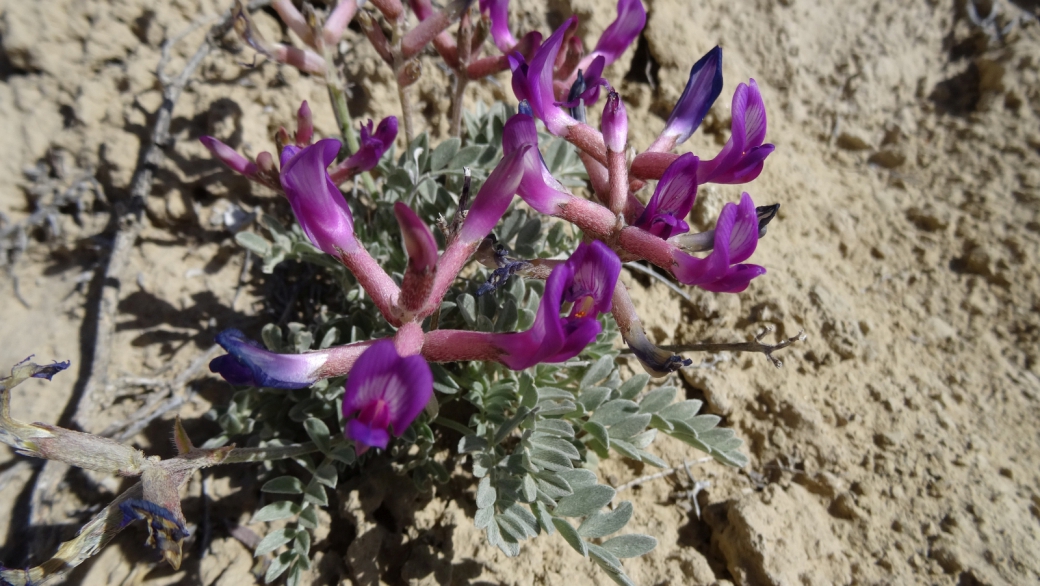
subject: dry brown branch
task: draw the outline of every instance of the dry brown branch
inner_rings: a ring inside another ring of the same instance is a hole
[[[782,367],[782,361],[773,356],[774,352],[806,339],[805,331],[800,331],[796,336],[782,340],[776,344],[771,345],[760,343],[763,337],[773,331],[773,327],[765,327],[751,342],[727,343],[701,342],[699,343],[659,346],[664,350],[677,353],[686,352],[749,352],[762,353],[778,368]]]
[[[130,254],[141,232],[146,199],[150,192],[155,173],[165,159],[165,148],[169,146],[172,112],[183,91],[198,67],[213,48],[217,39],[225,34],[231,27],[231,13],[229,10],[209,31],[201,44],[177,76],[170,78],[165,71],[172,47],[185,36],[177,35],[164,43],[156,74],[163,87],[163,100],[156,113],[149,143],[144,147],[132,179],[128,202],[116,202],[112,216],[115,232],[111,253],[99,269],[100,289],[95,322],[93,326],[93,354],[82,391],[74,395],[66,411],[73,426],[86,430],[100,390],[108,387],[108,376],[122,279],[130,259]],[[68,470],[68,465],[49,460],[38,474],[30,501],[29,525],[36,526],[44,523],[44,510],[52,499],[54,489]],[[269,4],[269,0],[259,0],[250,3],[250,10]],[[33,550],[38,549],[41,541],[38,537],[34,542]],[[192,30],[202,25],[196,24]]]
[[[713,461],[712,457],[704,457],[690,462],[684,461],[682,466],[677,466],[669,468],[654,474],[641,477],[616,487],[616,492],[620,492],[637,487],[648,482],[669,476],[681,470],[686,470],[689,475],[689,465],[695,465]]]

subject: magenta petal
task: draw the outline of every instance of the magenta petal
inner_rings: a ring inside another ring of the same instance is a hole
[[[431,231],[412,209],[402,202],[395,202],[394,211],[402,231],[402,235],[410,266],[419,271],[431,270],[436,264],[438,256],[437,244]]]
[[[751,280],[766,273],[766,269],[760,266],[751,264],[739,264],[730,267],[724,276],[714,282],[700,285],[699,287],[708,291],[720,293],[738,293],[743,291],[748,287]]]
[[[224,164],[233,171],[248,177],[253,177],[258,173],[258,169],[257,165],[221,141],[211,136],[201,136],[200,140],[206,148]]]
[[[764,160],[774,149],[773,145],[762,145],[766,132],[766,117],[764,104],[756,83],[750,79],[750,85],[740,83],[734,94],[732,105],[731,137],[723,148],[715,158],[702,164],[700,171],[699,184],[708,182],[733,184],[747,182],[756,178],[762,169]]]
[[[348,437],[372,447],[385,447],[385,443],[366,443],[367,439],[383,437],[376,429],[387,430],[387,425],[394,435],[399,436],[416,418],[432,397],[432,374],[426,361],[419,355],[402,357],[398,354],[392,340],[379,340],[362,353],[349,375],[345,389],[342,410],[345,419],[356,419],[359,423],[347,426]]]
[[[508,12],[509,4],[509,0],[480,0],[480,12],[487,12],[491,20],[490,33],[497,48],[504,53],[509,51],[518,44],[509,29],[509,16]]]
[[[356,419],[347,422],[345,430],[345,436],[350,439],[363,446],[385,449],[389,442],[390,435],[386,428],[372,427]]]
[[[619,0],[617,6],[618,16],[604,31],[590,55],[594,57],[602,55],[605,59],[605,65],[609,65],[618,59],[624,52],[638,37],[645,25],[647,14],[640,0]]]
[[[372,129],[373,121],[369,120],[367,124],[360,127],[360,138],[358,151],[349,157],[342,165],[352,170],[352,175],[370,170],[376,166],[383,155],[393,143],[398,133],[398,123],[396,117],[390,116],[381,120],[374,133]]]
[[[581,243],[567,261],[573,272],[572,281],[563,293],[563,300],[569,302],[578,302],[585,297],[592,297],[593,303],[591,316],[601,313],[611,312],[613,294],[621,268],[621,262],[616,253],[599,240],[590,243]],[[577,303],[574,312],[581,310]]]
[[[759,234],[758,219],[755,206],[749,194],[744,192],[738,205],[733,228],[731,232],[729,243],[729,262],[734,264],[742,262],[750,257],[756,249]]]
[[[677,280],[684,284],[697,286],[715,281],[725,275],[729,265],[729,247],[730,239],[737,213],[737,206],[731,203],[725,205],[716,224],[713,249],[705,259],[698,258],[680,250],[676,250],[671,257],[674,262],[673,273]]]
[[[575,319],[564,324],[564,338],[562,346],[553,354],[544,358],[542,362],[554,363],[567,361],[579,355],[587,346],[593,342],[602,330],[601,324],[595,319]]]
[[[481,187],[468,213],[459,234],[461,240],[465,242],[479,242],[488,235],[508,208],[524,174],[524,158],[530,147],[522,147],[512,153],[505,155]]]
[[[697,193],[699,159],[691,153],[686,153],[677,158],[665,171],[645,209],[634,225],[648,231],[661,238],[667,239],[675,235],[687,232],[689,228],[685,220],[693,206]]]
[[[550,133],[558,136],[564,133],[568,127],[577,122],[567,114],[556,104],[553,81],[554,66],[566,32],[576,23],[576,18],[570,17],[539,47],[530,65],[525,68],[517,55],[509,57],[513,74],[513,90],[519,101],[527,98],[536,117],[542,119]]]
[[[604,140],[608,150],[616,152],[624,152],[628,137],[628,124],[627,113],[623,102],[617,92],[612,89],[608,92],[608,96],[601,120],[601,127]]]
[[[227,351],[228,355],[218,357],[210,362],[210,371],[220,374],[231,384],[279,388],[304,388],[314,383],[318,378],[317,373],[327,360],[327,355],[315,353],[295,354],[280,354],[268,351],[236,329],[228,329],[216,335],[216,342]]]
[[[572,269],[566,264],[561,264],[554,268],[546,282],[544,293],[540,302],[535,321],[529,330],[523,332],[494,335],[493,343],[501,352],[499,360],[508,367],[514,370],[521,370],[537,365],[558,352],[564,344],[564,325],[560,315],[563,290],[572,277]]]
[[[676,145],[686,141],[698,127],[721,92],[723,84],[722,73],[722,50],[716,46],[692,66],[690,77],[682,95],[676,104],[668,120],[663,134],[674,136]]]
[[[336,139],[324,139],[293,154],[294,147],[287,146],[283,150],[283,168],[279,178],[295,215],[304,232],[312,243],[326,253],[336,256],[342,251],[353,251],[357,245],[353,232],[353,217],[342,194],[332,182],[326,169],[335,159],[341,145]]]
[[[516,192],[534,209],[545,214],[553,214],[558,213],[560,205],[573,197],[562,184],[551,175],[538,148],[538,136],[534,119],[529,115],[521,113],[509,118],[503,130],[503,153],[509,155],[523,148],[528,149],[523,155],[523,176]],[[520,110],[524,110],[522,101]]]

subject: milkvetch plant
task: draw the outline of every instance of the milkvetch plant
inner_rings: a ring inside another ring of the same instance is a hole
[[[657,543],[652,536],[624,532],[634,508],[594,474],[597,461],[615,454],[659,467],[667,466],[650,448],[658,433],[670,434],[726,464],[743,467],[742,441],[714,415],[700,414],[701,401],[677,399],[676,387],[646,387],[691,362],[650,342],[620,274],[624,262],[651,264],[680,283],[716,293],[740,293],[766,269],[748,262],[779,206],[757,207],[748,193],[723,207],[712,230],[692,234],[688,219],[701,184],[744,184],[758,177],[769,154],[764,101],[754,79],[738,85],[732,99],[732,136],[715,156],[671,152],[691,136],[722,91],[721,48],[715,47],[693,65],[688,84],[658,138],[643,153],[632,153],[625,103],[604,74],[640,34],[647,16],[640,0],[618,0],[616,19],[586,54],[572,17],[546,37],[535,30],[514,38],[508,23],[508,0],[454,1],[438,12],[427,0],[409,2],[418,23],[409,28],[408,10],[397,0],[371,0],[371,8],[344,0],[327,15],[285,0],[271,5],[307,47],[298,48],[262,39],[245,8],[235,3],[236,29],[248,45],[267,58],[325,78],[340,129],[339,136],[317,138],[307,101],[299,106],[295,133],[281,128],[275,136],[276,154],[261,152],[253,161],[211,136],[200,140],[228,168],[285,196],[296,222],[290,228],[265,213],[260,232],[239,232],[235,240],[263,260],[262,271],[275,277],[282,268],[305,262],[321,275],[302,285],[313,288],[302,322],[265,325],[258,341],[232,327],[215,335],[226,354],[213,359],[209,367],[236,389],[228,404],[210,413],[223,432],[196,449],[177,424],[178,457],[162,461],[87,434],[16,422],[7,416],[8,389],[27,376],[52,375],[64,366],[19,365],[3,386],[2,439],[23,452],[97,470],[142,476],[142,482],[92,521],[100,528],[64,545],[60,563],[74,567],[135,518],[149,521],[150,542],[176,567],[188,532],[176,490],[202,466],[262,460],[269,503],[255,513],[253,522],[286,522],[259,541],[255,555],[274,554],[264,578],[298,584],[309,566],[313,531],[340,478],[362,473],[373,458],[387,459],[421,488],[449,479],[443,452],[466,457],[477,484],[475,524],[506,555],[517,555],[525,539],[556,533],[620,584],[631,584],[620,559],[647,554]],[[338,55],[332,50],[354,18],[400,85],[404,139],[393,116],[355,128],[345,107]],[[419,55],[430,44],[454,76],[452,135],[434,146],[428,134],[416,132],[407,90],[420,76]],[[516,102],[461,111],[466,83],[508,70]],[[27,571],[3,570],[3,581],[33,583],[64,571],[45,564]],[[617,364],[619,337],[646,371],[624,380]],[[604,97],[598,128],[589,124],[586,111]],[[113,457],[87,457],[81,446],[97,444]],[[592,200],[573,193],[578,186],[588,186]],[[277,463],[286,457],[301,465],[292,470]],[[641,195],[648,180],[657,182],[650,196]]]

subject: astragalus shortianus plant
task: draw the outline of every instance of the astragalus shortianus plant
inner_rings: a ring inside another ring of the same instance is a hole
[[[766,270],[748,261],[779,206],[756,206],[748,192],[723,207],[713,230],[691,234],[687,220],[701,184],[746,184],[758,176],[768,155],[765,106],[754,79],[738,84],[732,96],[732,135],[711,158],[671,152],[693,133],[723,90],[720,47],[694,62],[687,85],[659,137],[641,154],[630,149],[625,104],[603,72],[638,38],[647,17],[640,0],[619,0],[617,18],[586,54],[572,17],[547,36],[532,30],[516,41],[508,22],[508,0],[454,1],[438,12],[425,0],[411,0],[416,25],[398,0],[372,0],[370,8],[343,0],[329,14],[277,0],[272,7],[307,46],[301,48],[262,39],[246,7],[232,8],[236,31],[259,54],[325,79],[341,133],[336,137],[316,138],[309,105],[300,105],[296,130],[276,133],[277,153],[248,158],[211,136],[201,140],[228,168],[285,196],[297,223],[288,229],[271,215],[260,218],[266,234],[239,232],[237,242],[263,259],[263,272],[273,275],[295,261],[311,264],[301,321],[263,327],[261,344],[235,328],[215,336],[226,352],[209,366],[236,389],[228,405],[211,413],[224,431],[196,449],[177,423],[178,457],[162,461],[105,439],[49,426],[21,424],[6,415],[10,388],[26,376],[53,375],[61,366],[20,365],[3,385],[2,439],[24,453],[105,472],[141,476],[142,481],[103,511],[53,559],[29,570],[2,570],[3,581],[32,584],[69,571],[135,518],[148,521],[149,539],[176,568],[189,532],[177,492],[188,476],[204,466],[264,460],[262,490],[271,497],[252,522],[279,522],[255,547],[255,555],[269,558],[264,578],[297,584],[310,566],[313,531],[341,477],[365,473],[367,461],[383,457],[422,488],[449,479],[458,455],[465,455],[477,486],[475,524],[507,555],[517,555],[525,539],[556,533],[620,584],[631,583],[619,559],[647,554],[657,544],[653,536],[621,532],[634,510],[594,473],[597,460],[616,454],[662,468],[667,465],[649,449],[659,431],[673,436],[729,465],[743,466],[742,442],[713,415],[698,415],[701,401],[677,400],[674,386],[647,389],[647,382],[691,363],[649,341],[620,274],[623,263],[649,263],[679,283],[719,294],[739,293]],[[406,137],[397,156],[398,119],[392,116],[354,129],[346,104],[338,40],[354,18],[395,75]],[[409,88],[422,72],[418,60],[429,43],[453,75],[452,135],[434,146],[426,133],[416,133]],[[467,83],[508,69],[516,102],[463,112],[461,105]],[[647,372],[623,381],[616,365],[618,335]],[[599,129],[588,124],[586,111],[601,110]],[[638,195],[654,179],[657,184],[645,205]],[[592,199],[573,194],[575,186],[588,186]],[[300,466],[279,467],[286,457]]]

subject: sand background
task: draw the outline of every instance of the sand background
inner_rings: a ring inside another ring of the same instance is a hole
[[[729,136],[729,100],[737,83],[754,77],[762,88],[775,150],[759,179],[746,187],[760,204],[783,204],[754,258],[770,271],[741,295],[693,294],[691,303],[648,281],[630,278],[637,304],[657,343],[747,339],[767,324],[786,337],[804,329],[809,340],[779,354],[786,366],[778,371],[761,355],[722,355],[681,373],[683,389],[745,438],[752,464],[740,471],[709,462],[692,467],[695,479],[711,483],[690,501],[685,474],[644,484],[622,494],[637,505],[632,527],[659,538],[657,550],[625,565],[639,584],[1035,584],[1040,578],[1040,186],[1040,30],[1036,0],[947,0],[814,2],[807,0],[644,0],[649,14],[643,49],[630,51],[606,72],[628,104],[632,144],[642,150],[658,134],[696,59],[717,43],[724,48],[724,93],[686,149],[711,157]],[[14,393],[17,418],[56,423],[86,376],[101,263],[112,247],[107,211],[125,195],[162,97],[155,74],[161,43],[223,12],[226,3],[209,0],[49,0],[38,2],[0,1],[0,209],[8,226],[26,219],[55,193],[80,193],[81,213],[66,204],[49,230],[35,229],[20,251],[6,250],[0,286],[0,366],[36,353],[37,360],[72,359],[73,368],[50,383],[31,380]],[[249,154],[271,149],[274,130],[291,124],[300,99],[310,100],[319,135],[333,135],[336,128],[322,84],[290,68],[261,64],[231,38],[205,61],[174,110],[171,143],[148,200],[147,222],[122,282],[111,378],[171,376],[209,348],[215,331],[232,325],[255,331],[264,321],[264,278],[255,267],[242,274],[243,255],[227,226],[235,210],[260,208],[285,216],[288,204],[222,169],[196,140],[211,133]],[[313,584],[577,584],[605,582],[606,577],[555,537],[539,537],[512,560],[489,548],[472,525],[472,489],[464,476],[431,496],[404,491],[386,471],[340,485],[327,529],[318,533]],[[206,510],[213,532],[207,556],[193,548],[179,573],[157,565],[139,528],[124,532],[107,550],[71,574],[70,584],[253,584],[251,552],[228,534],[226,523],[247,523],[259,497],[255,468],[222,470],[189,485],[184,506],[190,519]],[[0,559],[12,567],[41,561],[39,531],[66,537],[119,487],[119,481],[70,473],[54,497],[29,510],[36,467],[2,447],[0,454]],[[376,118],[398,112],[390,73],[357,31],[346,34],[355,113]],[[513,31],[547,30],[575,13],[589,48],[614,15],[609,0],[514,2]],[[447,76],[427,56],[416,96],[436,138],[447,132]],[[228,386],[204,380],[179,412],[202,438],[216,430],[199,415],[228,399]],[[97,431],[133,412],[146,399],[119,385],[106,389],[88,431]],[[703,188],[692,223],[707,227],[725,202],[738,199],[742,185]],[[170,413],[131,440],[151,453],[169,455]],[[654,470],[614,460],[600,467],[601,478],[617,486]],[[173,47],[168,70],[178,72],[203,37],[201,26]],[[701,455],[665,437],[653,449],[673,466]],[[513,100],[505,78],[469,92],[472,98]],[[257,21],[269,39],[290,38],[273,17],[261,14]]]

